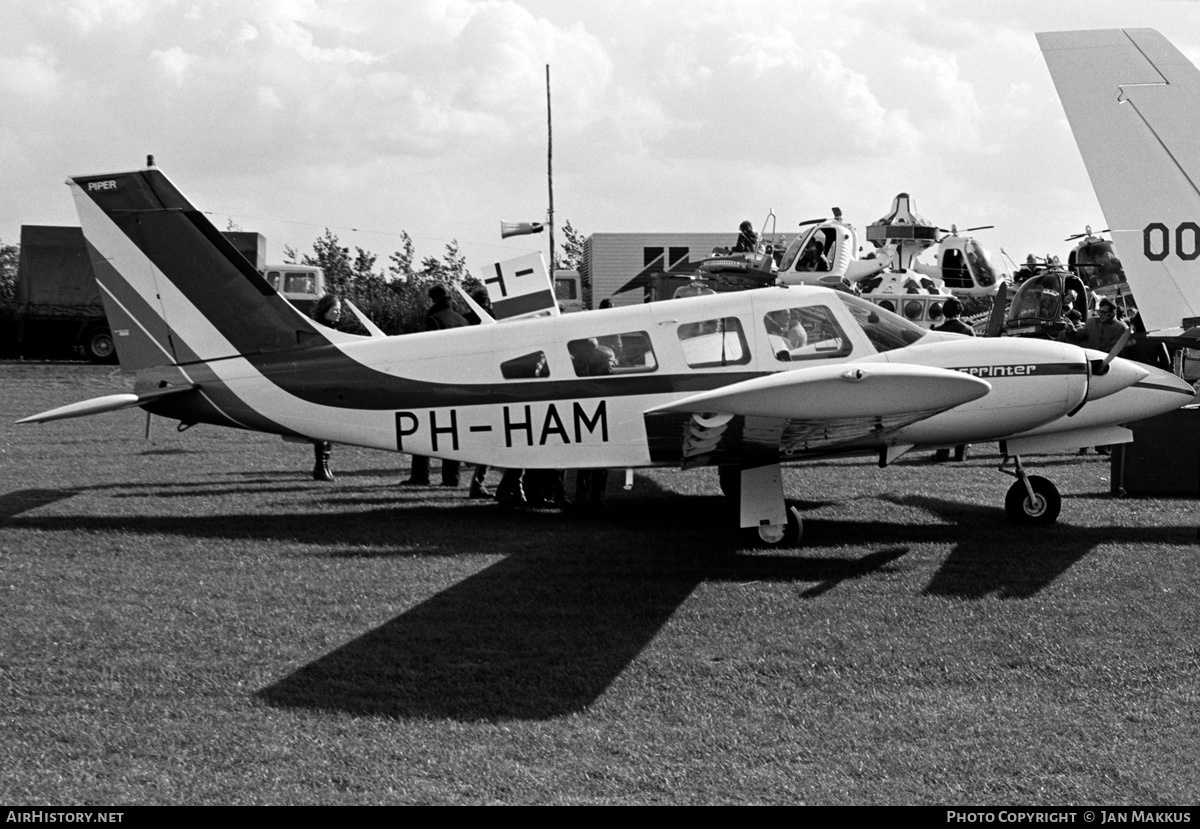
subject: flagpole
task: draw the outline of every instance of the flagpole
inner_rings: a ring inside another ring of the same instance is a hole
[[[552,153],[553,149],[552,140],[551,98],[550,89],[550,65],[546,64],[547,117],[548,142],[547,163],[548,186],[549,196],[548,220],[549,230],[549,249],[550,257],[548,265],[552,284],[554,279],[555,263],[554,214],[552,165]]]

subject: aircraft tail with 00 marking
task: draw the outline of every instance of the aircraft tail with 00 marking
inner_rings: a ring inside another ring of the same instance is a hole
[[[1146,327],[1153,332],[1182,327],[1179,332],[1200,325],[1200,71],[1159,32],[1148,29],[1112,29],[1084,31],[1039,33],[1037,37]]]

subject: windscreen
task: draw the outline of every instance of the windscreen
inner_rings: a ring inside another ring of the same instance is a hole
[[[877,351],[881,353],[913,344],[927,333],[923,328],[895,314],[885,310],[861,298],[838,292],[837,296],[846,305]]]

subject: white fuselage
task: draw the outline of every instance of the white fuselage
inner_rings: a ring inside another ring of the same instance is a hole
[[[181,367],[190,379],[202,382],[207,401],[234,423],[271,431],[324,440],[505,467],[548,468],[629,467],[679,463],[679,457],[654,449],[646,413],[695,393],[778,372],[844,363],[931,366],[967,373],[991,385],[985,396],[872,438],[868,428],[850,443],[816,443],[817,451],[875,451],[889,445],[939,445],[1007,439],[1024,434],[1077,433],[1086,446],[1085,430],[1124,423],[1173,409],[1189,401],[1184,385],[1170,376],[1117,358],[1103,384],[1090,377],[1086,361],[1104,356],[1062,343],[1012,338],[979,339],[913,334],[901,319],[881,314],[864,302],[821,288],[791,287],[700,297],[565,316],[348,342],[251,359],[238,357]],[[879,351],[873,343],[887,326],[916,344]],[[597,347],[611,353],[603,356],[610,373],[592,374],[590,360]],[[881,400],[881,408],[902,404],[919,411],[922,400]],[[786,331],[788,314],[804,323]],[[150,369],[142,384],[152,384],[159,374]]]

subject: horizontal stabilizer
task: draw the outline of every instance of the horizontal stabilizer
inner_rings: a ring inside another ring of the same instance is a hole
[[[46,422],[87,416],[131,408],[167,397],[193,391],[198,387],[194,386],[179,386],[156,390],[141,394],[127,393],[113,394],[63,406],[16,421],[17,424]]]
[[[658,412],[720,413],[812,421],[872,417],[887,417],[919,412],[936,413],[975,400],[988,394],[991,388],[987,381],[953,370],[918,365],[868,364],[840,364],[780,372],[697,394],[652,410]]]

